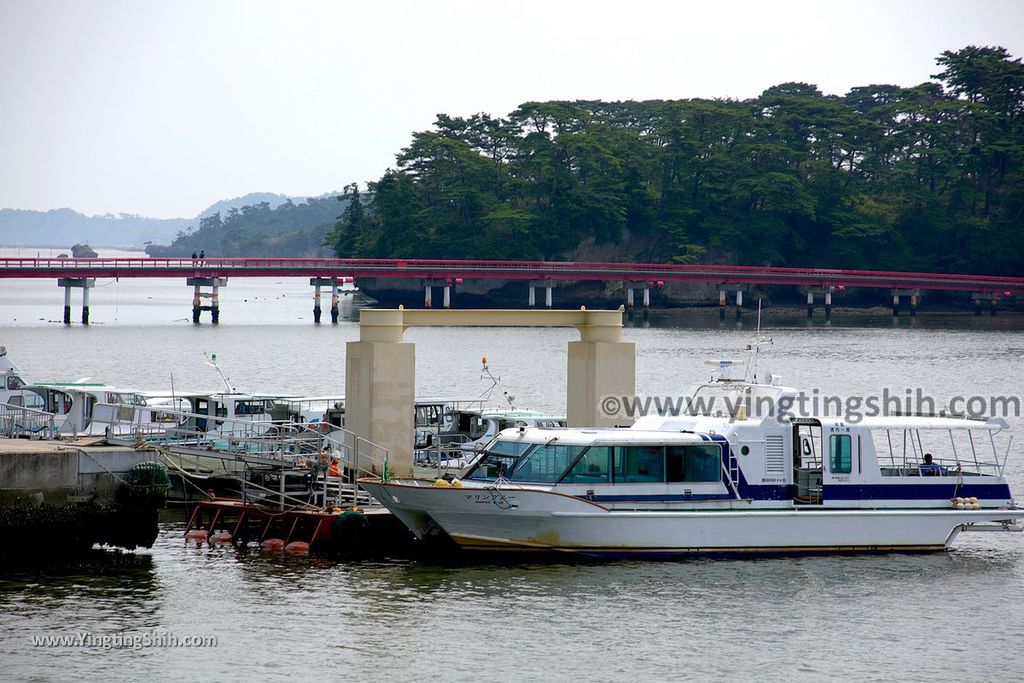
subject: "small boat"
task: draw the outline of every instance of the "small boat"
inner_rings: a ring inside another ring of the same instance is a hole
[[[602,558],[679,558],[851,553],[940,551],[949,548],[961,531],[1021,531],[1022,510],[1015,505],[1004,471],[1010,448],[1004,419],[979,420],[941,416],[894,416],[851,421],[824,415],[795,417],[779,407],[795,405],[800,393],[768,374],[759,380],[756,371],[757,343],[741,378],[733,361],[721,362],[713,379],[694,388],[680,414],[643,416],[627,429],[558,429],[522,426],[500,431],[458,480],[362,478],[358,483],[422,539],[447,536],[464,550],[566,553]]]

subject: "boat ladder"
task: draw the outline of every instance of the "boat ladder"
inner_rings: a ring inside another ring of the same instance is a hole
[[[739,486],[739,463],[729,443],[724,444],[727,451],[727,464],[723,462],[723,471],[727,480],[727,488],[731,489],[733,496],[738,500],[740,499]]]

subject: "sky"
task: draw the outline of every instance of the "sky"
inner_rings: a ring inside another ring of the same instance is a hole
[[[522,102],[558,99],[627,100],[756,96],[772,85],[793,80],[815,83],[826,93],[842,94],[855,86],[876,83],[919,84],[937,72],[935,56],[971,44],[1005,46],[1015,57],[1024,56],[1024,2],[1013,0],[807,2],[782,0],[697,2],[632,0],[520,2],[432,0],[413,2],[282,1],[0,0],[0,207],[45,210],[67,206],[88,214],[131,213],[154,217],[192,217],[216,201],[258,191],[310,197],[379,178],[416,131],[429,129],[437,113],[506,115]]]

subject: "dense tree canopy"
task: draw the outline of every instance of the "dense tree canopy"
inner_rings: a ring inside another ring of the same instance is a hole
[[[410,145],[397,156],[397,164],[360,195],[353,184],[346,189],[347,208],[326,239],[341,257],[562,258],[585,241],[618,244],[622,260],[737,263],[755,265],[867,268],[1020,274],[1024,251],[1024,66],[1001,48],[971,47],[939,56],[937,80],[912,87],[873,85],[854,88],[844,96],[825,95],[807,83],[783,83],[750,100],[720,100],[527,102],[503,119],[480,114],[465,118],[439,115],[432,130],[414,134]],[[639,241],[657,248],[632,249]]]

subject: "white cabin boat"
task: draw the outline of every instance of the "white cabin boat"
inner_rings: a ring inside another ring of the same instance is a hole
[[[890,417],[851,422],[831,417],[792,417],[784,407],[799,396],[776,380],[732,379],[725,373],[694,389],[687,409],[676,416],[644,416],[628,429],[547,429],[523,426],[499,432],[459,481],[362,478],[361,485],[423,539],[441,532],[468,550],[567,552],[590,556],[659,558],[944,550],[965,530],[1022,530],[1016,519],[1024,516],[1013,500],[1004,472],[1009,447],[1005,420],[982,421],[948,417]]]

